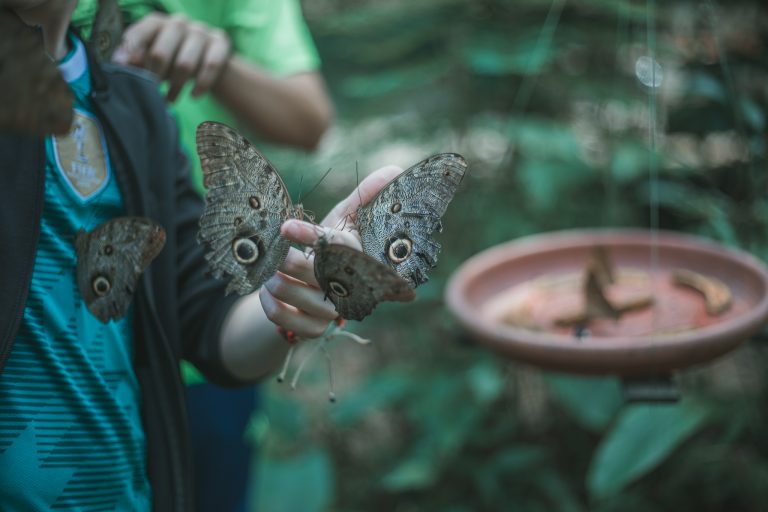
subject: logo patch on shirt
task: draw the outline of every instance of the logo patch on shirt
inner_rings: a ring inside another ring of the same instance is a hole
[[[71,129],[67,135],[52,137],[53,149],[56,166],[71,189],[82,201],[86,201],[102,190],[108,182],[109,174],[108,156],[105,142],[98,119],[76,108]]]

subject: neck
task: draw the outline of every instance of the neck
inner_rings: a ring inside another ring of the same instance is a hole
[[[41,27],[46,52],[54,59],[58,61],[64,58],[68,50],[67,40],[66,36],[72,13],[78,0],[48,0],[32,7],[20,8],[16,9],[17,15],[27,24]]]

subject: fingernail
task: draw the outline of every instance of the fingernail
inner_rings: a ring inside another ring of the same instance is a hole
[[[114,53],[111,60],[115,63],[124,65],[128,63],[129,56],[128,52],[119,47]]]

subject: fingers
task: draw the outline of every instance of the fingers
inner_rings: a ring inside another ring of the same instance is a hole
[[[231,55],[231,43],[225,32],[186,18],[181,14],[168,15],[157,13],[152,13],[128,28],[124,34],[123,41],[113,56],[113,61],[122,64],[131,64],[150,70],[163,80],[168,80],[169,84],[167,99],[174,102],[185,85],[192,80],[195,84],[192,94],[199,95],[209,91],[214,85],[225,68]]]
[[[204,53],[206,44],[206,36],[202,31],[191,29],[181,43],[181,45],[172,63],[168,62],[169,69],[167,76],[160,76],[168,79],[169,85],[167,96],[168,101],[172,102],[176,100],[184,85],[197,71],[199,63]]]
[[[333,229],[329,227],[316,225],[308,222],[295,219],[291,219],[284,222],[281,228],[281,233],[283,237],[295,243],[307,246],[314,246],[318,239],[323,236],[332,243],[340,244],[349,246],[358,250],[362,250],[362,244],[354,232]]]
[[[314,260],[314,256],[305,254],[298,249],[291,247],[286,258],[279,269],[283,273],[317,288],[320,287],[315,277],[313,264]]]
[[[404,171],[403,169],[396,166],[386,166],[375,171],[365,178],[359,185],[349,196],[337,204],[325,218],[321,223],[326,226],[339,226],[344,222],[344,218],[353,215],[360,206],[368,203],[391,181]]]
[[[293,331],[297,336],[307,338],[315,338],[322,335],[330,321],[334,320],[338,315],[330,301],[325,301],[323,292],[315,288],[310,287],[285,275],[277,274],[262,287],[259,294],[264,311],[269,320],[287,330]]]
[[[217,30],[210,35],[196,78],[194,87],[191,94],[196,97],[209,91],[215,84],[229,60],[231,52],[231,42],[224,32]]]

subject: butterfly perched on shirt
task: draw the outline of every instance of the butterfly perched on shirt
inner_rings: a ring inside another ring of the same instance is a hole
[[[160,225],[148,218],[136,217],[118,217],[101,224],[88,233],[83,228],[76,234],[75,245],[77,256],[77,281],[80,292],[90,312],[103,323],[123,317],[128,311],[139,277],[164,247],[166,236],[165,230]]]

